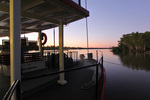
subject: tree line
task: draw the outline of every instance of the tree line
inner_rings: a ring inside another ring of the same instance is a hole
[[[141,33],[137,32],[135,33],[133,32],[129,34],[124,34],[120,39],[120,41],[118,41],[118,47],[113,47],[113,52],[131,52],[129,51],[134,52],[145,52],[150,50],[150,32],[146,31],[145,33]]]

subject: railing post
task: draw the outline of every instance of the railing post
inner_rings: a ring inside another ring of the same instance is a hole
[[[97,62],[98,64],[98,49],[96,52]]]
[[[100,63],[101,69],[101,74],[103,78],[103,56],[102,54],[101,65]]]
[[[103,54],[102,56],[102,67],[103,65]]]
[[[76,59],[75,56],[75,51],[74,54],[74,61]]]
[[[21,89],[21,83],[20,79],[18,85],[17,83],[16,91],[18,92],[17,95],[17,100],[22,100]]]
[[[95,96],[95,100],[98,100],[98,63],[96,66],[96,83]]]
[[[78,62],[78,52],[76,52],[77,60]]]
[[[74,59],[72,57],[72,52],[70,52],[70,58]]]

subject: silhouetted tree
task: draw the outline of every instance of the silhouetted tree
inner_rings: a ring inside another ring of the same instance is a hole
[[[143,52],[150,50],[150,32],[146,31],[145,33],[141,33],[137,32],[136,33],[132,32],[131,34],[124,34],[120,39],[120,41],[118,41],[118,48],[112,48],[115,49],[115,51],[119,51],[123,52],[130,51],[136,52],[134,51],[145,51]]]

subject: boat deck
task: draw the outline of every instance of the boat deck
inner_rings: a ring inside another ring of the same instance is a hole
[[[94,100],[95,98],[95,93],[96,89],[95,84],[92,84],[88,86],[85,84],[87,84],[92,81],[95,80],[95,71],[96,67],[92,66],[94,67],[84,68],[86,69],[77,70],[65,73],[65,79],[66,79],[68,83],[67,84],[62,86],[63,85],[58,84],[57,81],[59,79],[59,75],[55,75],[43,77],[41,78],[24,81],[22,81],[22,89],[23,95],[22,93],[23,100],[50,100],[48,99],[55,100],[86,100]],[[36,71],[24,74],[23,73],[23,78],[28,78],[28,77],[50,73],[57,71],[57,69],[53,69],[49,68],[48,69]],[[6,92],[8,89],[9,85],[9,77],[5,77],[5,79],[2,75],[2,77],[0,77],[4,81],[0,81],[2,85],[0,85],[0,92],[2,92],[0,96],[1,97],[3,97]],[[74,68],[77,67],[81,67],[89,65],[95,64],[95,62],[91,60],[84,60],[83,62],[78,64],[79,65],[74,66]],[[4,90],[2,86],[3,85],[5,86]],[[100,73],[102,71],[99,71],[99,75]],[[7,80],[8,82],[6,82]],[[0,98],[1,100],[2,98]]]
[[[3,97],[9,88],[10,84],[10,80],[8,76],[5,76],[0,74],[0,100],[2,100]]]
[[[86,100],[94,100],[95,98],[95,89],[96,89],[95,85],[91,85],[90,87],[86,88],[85,89],[85,84],[89,83],[92,80],[95,69],[95,67],[91,68],[88,68],[74,71],[70,72],[68,72],[64,75],[66,75],[66,79],[68,83],[67,84],[62,86],[63,85],[57,84],[57,80],[46,83],[50,85],[47,85],[47,87],[43,88],[31,95],[23,98],[23,100],[50,100],[48,99],[55,100]],[[92,64],[92,62],[90,62],[87,60],[81,64],[80,63],[78,67],[84,66]]]

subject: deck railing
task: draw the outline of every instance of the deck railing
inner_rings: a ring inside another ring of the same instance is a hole
[[[70,58],[72,58],[74,62],[79,61],[78,56],[78,51],[64,51],[64,55],[65,55]],[[55,54],[59,54],[59,51],[54,51],[56,52],[52,51],[47,51],[49,52],[45,52],[44,51],[43,56],[46,62],[48,60],[50,55]]]
[[[78,61],[78,51],[67,51],[66,53],[68,57],[73,59],[73,61]]]
[[[58,71],[42,75],[32,77],[28,78],[23,78],[22,81],[25,81],[35,79],[44,77],[49,76],[50,76],[63,73],[69,72],[77,70],[85,69],[86,68],[95,67],[96,65],[96,74],[95,78],[96,76],[95,84],[96,82],[95,86],[96,84],[95,93],[95,100],[98,100],[99,96],[98,94],[99,92],[99,88],[98,90],[99,84],[98,86],[99,82],[99,75],[98,70],[99,72],[99,65],[101,68],[101,73],[102,75],[100,76],[103,76],[103,54],[101,51],[101,56],[99,60],[98,60],[96,64],[94,64],[87,66],[80,67],[76,68],[67,69],[62,71]],[[20,83],[17,83],[21,81],[18,80],[16,81],[15,81],[6,94],[7,95],[5,95],[3,100],[10,100],[6,98],[10,97],[9,98],[12,96],[13,92],[17,85],[18,84]],[[20,96],[17,97],[18,98],[20,98],[16,100],[21,100],[21,98],[19,97],[21,97],[21,94],[20,95]],[[97,58],[98,56],[99,51],[95,51],[97,52]],[[19,93],[17,94],[21,93],[21,89],[19,92],[18,90]]]
[[[17,81],[14,81],[9,89],[3,98],[3,100],[10,100],[15,90],[16,90],[16,95],[17,99],[16,97],[17,100],[21,100],[21,89],[20,80],[15,80]]]

